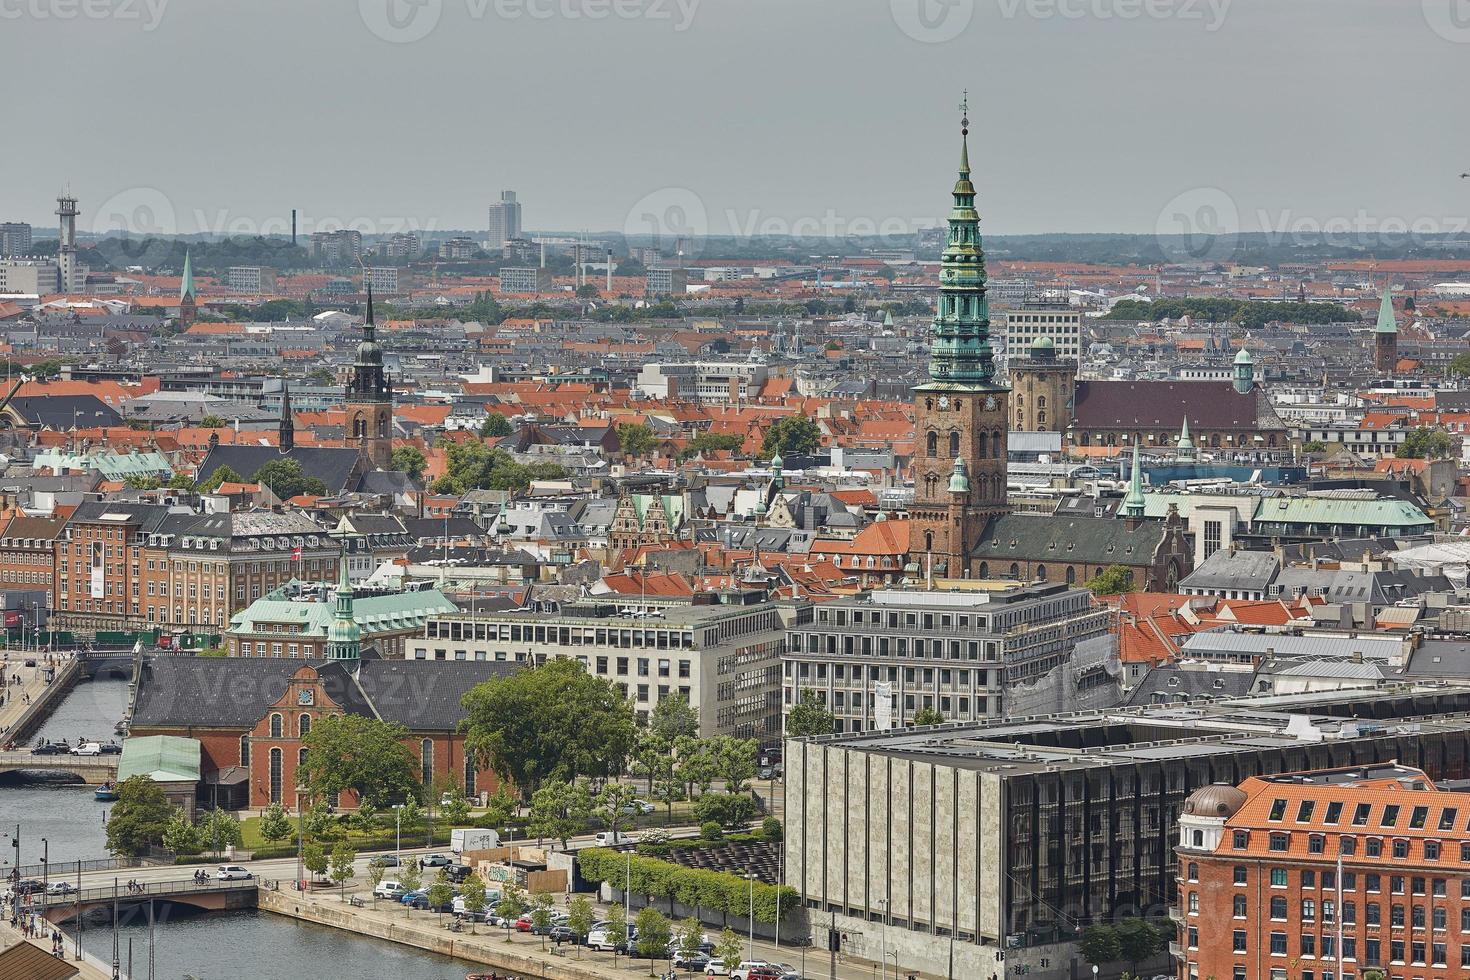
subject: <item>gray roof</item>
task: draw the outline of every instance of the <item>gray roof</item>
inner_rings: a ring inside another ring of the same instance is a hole
[[[1128,522],[1111,518],[1069,517],[1013,514],[993,518],[971,554],[972,559],[999,562],[1030,560],[1042,562],[1136,565],[1151,564],[1165,533],[1164,522],[1146,521],[1130,529]]]
[[[1180,582],[1180,589],[1205,589],[1213,591],[1243,591],[1264,593],[1280,569],[1280,561],[1273,552],[1235,551],[1220,549],[1212,554]]]
[[[1208,698],[1223,698],[1238,697],[1249,693],[1253,673],[1245,670],[1206,670],[1195,668],[1184,669],[1177,665],[1159,665],[1151,668],[1130,692],[1125,704],[1132,706],[1159,704]]]
[[[1192,635],[1180,647],[1180,658],[1246,654],[1258,657],[1274,656],[1288,658],[1333,658],[1350,660],[1360,653],[1363,659],[1387,661],[1399,654],[1405,641],[1404,637],[1381,634],[1360,634],[1353,636],[1335,633],[1297,635],[1285,633],[1243,632],[1227,628],[1201,631]]]
[[[276,460],[288,458],[297,460],[305,473],[322,481],[330,495],[355,490],[353,475],[362,455],[356,448],[296,447],[284,452],[273,446],[219,445],[212,447],[195,474],[198,481],[206,481],[213,472],[221,466],[227,466],[247,481],[266,464]]]

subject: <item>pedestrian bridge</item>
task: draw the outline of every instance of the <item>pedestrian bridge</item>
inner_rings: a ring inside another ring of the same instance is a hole
[[[124,884],[96,887],[88,886],[72,894],[48,896],[40,911],[50,922],[58,924],[90,911],[116,909],[120,914],[153,904],[179,906],[205,911],[237,910],[257,907],[259,884],[258,880],[234,881],[221,881],[211,878],[201,882],[187,878],[181,880],[147,882],[130,889]],[[43,902],[38,895],[36,903]]]
[[[26,771],[72,775],[87,785],[98,785],[116,782],[120,758],[119,754],[92,756],[76,756],[68,754],[48,755],[36,755],[26,750],[0,752],[0,775],[13,772]]]

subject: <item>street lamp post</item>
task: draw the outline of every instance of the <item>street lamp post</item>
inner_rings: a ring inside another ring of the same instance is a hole
[[[395,866],[401,870],[401,812],[404,804],[396,804],[392,807],[395,811]]]
[[[881,974],[883,980],[887,980],[886,967],[887,960],[886,943],[886,929],[888,914],[888,900],[878,898],[877,903],[882,909],[882,915],[880,919],[880,952]]]
[[[304,820],[299,787],[296,798],[296,807],[298,814],[298,836],[296,882],[296,889],[304,892],[304,870],[303,837]]]
[[[754,949],[754,903],[753,899],[754,891],[754,885],[756,878],[755,873],[751,872],[745,875],[749,883],[749,934],[748,959],[753,961],[755,960]]]
[[[49,881],[49,844],[47,838],[43,837],[41,841],[43,845],[42,868],[43,887],[41,893],[41,913],[44,918],[48,903]]]

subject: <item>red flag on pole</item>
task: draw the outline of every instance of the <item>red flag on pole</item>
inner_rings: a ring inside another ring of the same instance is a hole
[[[292,550],[291,559],[293,561],[302,561],[302,550],[301,546],[297,546]]]

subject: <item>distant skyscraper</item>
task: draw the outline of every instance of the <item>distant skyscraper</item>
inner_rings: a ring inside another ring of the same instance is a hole
[[[488,210],[488,242],[492,250],[502,248],[508,240],[521,238],[522,218],[521,206],[514,191],[503,191],[499,202],[491,205]]]
[[[32,247],[32,227],[29,223],[17,222],[0,223],[0,257],[20,257],[29,255]]]

